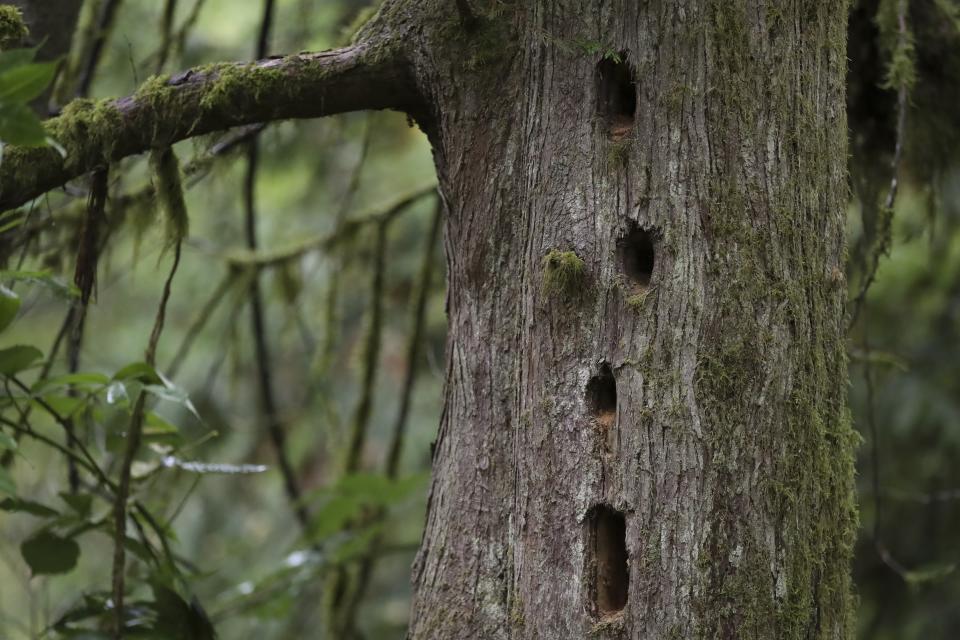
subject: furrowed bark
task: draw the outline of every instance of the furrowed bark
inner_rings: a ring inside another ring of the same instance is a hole
[[[66,149],[66,158],[50,147],[35,148],[7,147],[0,168],[0,211],[16,207],[89,171],[134,154],[196,136],[241,125],[293,118],[310,118],[363,109],[396,109],[414,113],[421,111],[420,100],[402,51],[388,42],[377,39],[334,51],[303,53],[249,63],[225,63],[192,69],[169,78],[162,76],[147,82],[134,96],[96,102],[78,99],[67,106],[61,116],[48,121],[48,131]]]
[[[849,562],[857,525],[853,494],[853,433],[847,412],[843,281],[846,143],[844,104],[846,9],[844,3],[714,0],[642,3],[625,0],[530,0],[479,13],[473,30],[464,31],[455,2],[430,4],[445,12],[418,36],[416,68],[439,103],[431,132],[441,188],[451,207],[446,226],[449,315],[445,408],[435,449],[428,521],[414,575],[415,595],[409,637],[413,640],[772,638],[794,640],[853,638],[853,615]]]

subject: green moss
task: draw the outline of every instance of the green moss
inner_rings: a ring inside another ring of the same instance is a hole
[[[629,307],[635,310],[641,309],[645,304],[651,290],[645,290],[626,297],[626,302]]]
[[[269,93],[283,94],[287,90],[286,73],[276,66],[266,67],[258,63],[242,64],[212,64],[201,71],[215,77],[214,82],[204,93],[200,101],[201,108],[206,111],[239,112],[248,107],[251,100],[255,101]]]
[[[715,488],[708,518],[711,524],[699,565],[706,587],[696,599],[700,638],[791,639],[853,637],[854,607],[849,566],[857,524],[853,485],[855,438],[845,406],[847,372],[844,352],[843,293],[839,287],[824,287],[825,272],[840,259],[832,242],[843,237],[843,216],[817,217],[816,211],[843,212],[845,194],[841,173],[846,164],[846,122],[832,114],[843,104],[845,13],[843,5],[816,3],[780,8],[768,32],[755,30],[745,0],[709,0],[706,27],[713,79],[706,123],[718,140],[764,140],[772,127],[781,127],[792,162],[779,164],[772,177],[744,170],[742,153],[735,148],[717,151],[709,182],[710,215],[705,230],[710,258],[706,266],[710,318],[705,322],[695,384],[704,437],[711,454],[710,482]],[[791,38],[773,35],[799,21],[820,25],[768,59],[757,60],[756,49]],[[774,544],[757,529],[760,518],[777,532]],[[820,60],[806,52],[824,49],[830,54]],[[768,218],[765,225],[754,224],[756,210]],[[742,478],[753,473],[749,486]]]
[[[111,162],[116,142],[114,135],[122,126],[122,117],[112,101],[106,100],[75,99],[63,108],[60,116],[47,122],[46,126],[51,137],[67,150],[66,164],[87,167],[105,166]]]
[[[22,45],[29,35],[29,31],[24,20],[20,9],[12,5],[4,4],[0,6],[0,50],[8,50]]]
[[[592,626],[588,633],[588,637],[595,638],[617,638],[621,637],[625,629],[624,615],[621,612],[601,619]]]
[[[633,139],[631,134],[611,141],[608,144],[606,161],[607,171],[612,171],[625,165],[628,159]]]
[[[877,8],[876,21],[879,33],[879,42],[887,58],[887,68],[884,81],[884,88],[897,89],[904,87],[910,90],[917,81],[915,39],[907,21],[905,30],[901,33],[899,17],[900,0],[881,0]]]
[[[572,300],[578,298],[581,294],[585,285],[586,269],[584,261],[572,251],[562,251],[553,249],[543,259],[543,275],[542,284],[544,293],[551,298],[558,298],[564,300]]]
[[[348,25],[342,29],[343,41],[347,44],[355,44],[362,33],[364,28],[377,13],[378,9],[375,5],[362,8],[354,17]]]
[[[152,151],[150,157],[150,164],[156,179],[156,196],[161,208],[165,215],[165,233],[166,245],[170,247],[178,243],[186,237],[188,233],[189,222],[183,192],[179,163],[171,147],[166,147],[162,149]]]
[[[513,629],[517,631],[522,630],[525,626],[525,619],[522,602],[521,598],[517,598],[512,601],[510,617]]]

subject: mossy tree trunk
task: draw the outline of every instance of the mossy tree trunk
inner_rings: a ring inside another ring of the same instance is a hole
[[[299,54],[255,64],[206,67],[150,82],[131,98],[78,105],[49,126],[69,152],[10,148],[0,169],[0,206],[13,207],[95,167],[191,136],[255,121],[316,116],[363,108],[396,108],[409,112],[430,135],[447,210],[446,243],[449,271],[447,383],[424,541],[414,569],[412,640],[764,638],[853,638],[849,559],[857,525],[853,494],[853,436],[845,404],[843,241],[846,151],[844,96],[846,4],[811,0],[679,0],[659,3],[628,0],[388,0],[354,46],[324,54]]]
[[[842,1],[704,0],[658,3],[537,0],[482,11],[475,0],[473,29],[465,32],[450,1],[446,19],[418,34],[417,75],[435,105],[428,127],[449,212],[445,237],[449,271],[449,327],[445,408],[436,447],[427,528],[414,572],[415,596],[410,635],[414,640],[528,638],[852,638],[853,619],[849,561],[857,523],[853,497],[853,435],[845,406],[843,241],[846,151],[844,100],[846,8]]]

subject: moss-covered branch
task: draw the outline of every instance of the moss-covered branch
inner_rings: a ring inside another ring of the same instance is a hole
[[[91,170],[120,159],[184,139],[240,125],[294,118],[310,118],[363,109],[394,109],[418,113],[419,100],[402,52],[379,39],[321,53],[301,53],[249,63],[224,63],[195,68],[172,77],[160,76],[149,80],[132,96],[101,101],[76,100],[66,107],[62,115],[47,122],[49,133],[66,149],[66,158],[51,147],[33,148],[7,147],[0,169],[0,211],[16,207]]]

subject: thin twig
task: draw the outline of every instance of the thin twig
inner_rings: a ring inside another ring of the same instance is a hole
[[[350,438],[344,470],[344,475],[353,474],[360,466],[362,453],[366,440],[373,401],[374,384],[378,367],[382,333],[383,296],[387,232],[389,221],[384,221],[378,224],[375,249],[373,277],[370,298],[370,318],[364,348],[361,388],[351,425]],[[343,605],[347,596],[348,580],[346,569],[342,567],[336,571],[332,581],[331,592],[331,622],[337,638],[342,635],[343,614],[344,610]]]
[[[119,640],[123,636],[125,556],[127,501],[129,497],[132,466],[141,441],[146,409],[146,393],[141,390],[133,407],[127,438],[127,443],[122,464],[114,508],[115,526],[112,576],[113,598],[115,617],[114,637]],[[145,353],[145,362],[154,367],[157,344],[162,332],[173,280],[180,262],[181,252],[181,242],[177,241],[174,246],[174,257],[172,266],[164,285],[160,303]]]
[[[287,454],[285,426],[278,410],[273,383],[272,363],[267,338],[266,320],[258,270],[251,279],[249,290],[252,329],[261,406],[266,424],[267,431],[275,453],[284,484],[285,493],[300,524],[305,530],[309,523],[309,516],[301,500],[301,491],[294,467]],[[257,137],[253,137],[247,144],[247,165],[244,183],[245,234],[248,250],[255,252],[258,246],[257,233],[256,180],[259,163],[259,146]],[[258,59],[267,56],[269,36],[273,21],[274,5],[273,0],[265,0],[257,42],[256,55]]]
[[[318,378],[325,379],[332,361],[338,335],[338,307],[341,279],[335,275],[341,273],[344,260],[340,254],[334,254],[330,271],[332,275],[326,292],[324,308],[324,339],[320,349],[319,364],[316,371]],[[346,230],[348,213],[359,185],[360,178],[370,145],[371,136],[370,115],[365,119],[365,128],[359,156],[353,168],[349,183],[334,217],[333,236],[350,235]]]
[[[875,549],[883,563],[899,575],[902,579],[906,579],[907,569],[895,559],[883,540],[882,529],[883,504],[880,489],[880,468],[879,433],[875,411],[875,394],[871,363],[868,359],[864,365],[864,378],[866,394],[866,418],[871,440],[871,447],[870,451],[872,472],[871,478],[874,506],[874,518],[872,534]],[[864,341],[863,348],[865,353],[869,354],[870,349],[869,338],[869,322],[865,315],[864,324]]]
[[[434,267],[434,251],[442,219],[442,202],[438,197],[419,273],[418,294],[413,310],[412,329],[407,349],[407,369],[402,391],[400,406],[394,423],[394,427],[385,469],[386,476],[392,479],[397,477],[400,459],[404,442],[413,387],[419,370],[419,354],[426,322],[426,307],[429,297]]]
[[[62,416],[43,398],[39,396],[33,396],[29,387],[16,377],[8,378],[35,403],[39,406],[47,413],[66,431],[66,419]],[[99,469],[93,457],[83,443],[71,434],[67,432],[73,447],[80,452],[83,457],[87,460],[92,467]],[[108,478],[102,471],[97,474],[98,480],[108,486],[112,486]],[[21,415],[21,421],[26,410],[17,407]],[[12,394],[7,393],[11,400],[16,404]]]
[[[83,67],[79,76],[76,94],[79,97],[84,97],[88,94],[108,36],[112,25],[122,0],[105,0],[97,20],[97,27],[88,57],[83,62]]]
[[[47,379],[59,352],[60,347],[64,338],[73,325],[74,307],[72,304],[68,309],[60,328],[48,352],[48,356],[43,365],[36,382],[40,382]],[[6,450],[0,460],[0,465],[4,468],[8,468],[12,462],[14,457],[14,452],[11,450]],[[26,408],[24,412],[21,416],[19,426],[27,429],[29,416],[32,410],[32,406]],[[15,440],[19,440],[20,431],[15,434]]]
[[[361,230],[370,225],[376,225],[400,215],[412,203],[436,191],[436,184],[418,188],[388,205],[344,222],[331,232],[306,238],[289,247],[271,250],[232,250],[224,252],[206,250],[207,252],[222,259],[231,267],[239,269],[254,267],[260,269],[282,265],[300,258],[312,251],[329,250],[354,237]]]
[[[16,422],[0,416],[0,421],[12,429],[17,433],[46,444],[63,455],[69,460],[82,467],[96,476],[106,478],[105,473],[95,465],[92,465],[87,459],[61,444],[55,440],[37,432],[30,428],[25,428]]]
[[[155,69],[155,74],[160,74],[165,66],[170,54],[173,40],[173,24],[176,11],[177,0],[165,0],[164,9],[161,24],[161,45],[157,55],[157,59]]]
[[[187,37],[199,18],[200,13],[206,0],[196,0],[190,14],[181,26],[175,38],[176,48],[175,55],[181,55],[185,46]]]
[[[221,280],[211,295],[192,321],[166,372],[170,378],[174,378],[183,362],[189,353],[195,340],[210,319],[233,284],[236,277],[236,272],[229,270]]]
[[[412,328],[407,347],[407,369],[401,393],[400,403],[395,421],[384,469],[385,476],[396,480],[404,442],[412,393],[419,369],[420,350],[426,322],[426,307],[429,297],[435,262],[434,253],[442,218],[442,200],[438,198],[419,273],[417,297],[412,309]],[[344,637],[352,637],[358,608],[364,597],[376,559],[372,550],[381,546],[382,536],[378,535],[361,561],[353,591],[342,613]],[[380,508],[370,520],[375,521],[382,519],[386,513]]]
[[[382,334],[383,298],[387,233],[389,222],[385,221],[378,225],[376,238],[373,275],[370,297],[370,317],[363,357],[363,368],[360,395],[355,410],[351,428],[350,441],[345,464],[345,474],[354,473],[360,466],[361,456],[366,439],[369,420],[373,404],[373,393],[378,365]]]
[[[858,293],[852,302],[853,309],[849,322],[848,329],[855,325],[869,290],[876,278],[881,258],[889,253],[892,237],[892,226],[894,206],[899,187],[909,95],[907,83],[901,79],[897,94],[897,114],[894,153],[891,163],[891,177],[883,208],[880,212],[878,233],[880,240],[870,257],[870,262]],[[898,26],[897,46],[900,50],[906,47],[910,37],[907,21],[907,0],[898,0]]]

